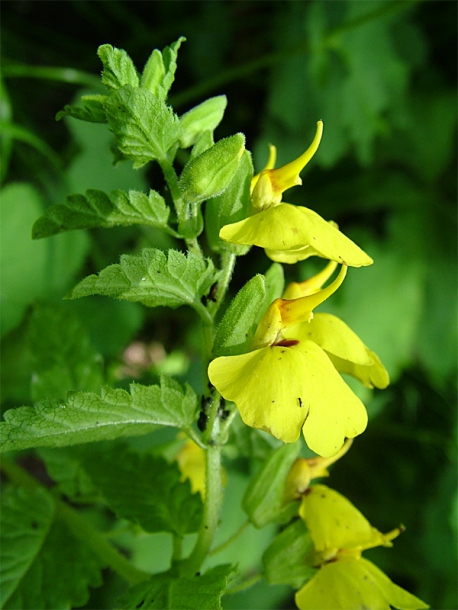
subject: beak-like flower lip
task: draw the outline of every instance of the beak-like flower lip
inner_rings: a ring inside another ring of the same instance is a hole
[[[258,175],[254,176],[251,186],[251,198],[252,204],[255,209],[260,210],[276,205],[281,201],[283,192],[296,185],[301,185],[302,181],[299,174],[315,154],[319,146],[323,131],[323,122],[318,120],[316,133],[311,145],[303,154],[293,161],[277,169],[273,169],[275,163],[276,153],[276,148],[270,145],[270,152],[268,161],[266,166]]]

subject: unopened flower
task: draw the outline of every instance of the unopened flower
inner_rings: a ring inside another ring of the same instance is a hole
[[[377,546],[392,546],[392,541],[405,529],[401,526],[384,535],[373,527],[355,506],[339,493],[323,485],[315,485],[308,489],[302,500],[299,514],[306,524],[315,548],[314,555],[306,559],[319,571],[296,593],[295,600],[299,610],[343,610],[361,608],[388,610],[392,607],[402,610],[411,610],[429,608],[422,601],[395,584],[373,564],[360,556],[364,550]]]
[[[251,214],[244,220],[224,226],[220,232],[220,238],[234,244],[254,245],[264,248],[268,256],[277,262],[294,263],[312,256],[318,256],[351,266],[359,267],[372,264],[373,260],[353,242],[339,231],[335,223],[326,221],[314,211],[282,202],[282,195],[285,190],[302,183],[299,174],[315,153],[322,137],[323,123],[319,120],[315,137],[310,147],[295,160],[277,169],[274,169],[276,153],[275,147],[271,146],[269,159],[266,168],[253,178],[251,186]]]
[[[309,335],[309,323],[313,316],[313,309],[329,297],[342,283],[346,274],[346,266],[342,266],[340,273],[331,284],[308,295],[295,299],[277,299],[270,305],[258,326],[249,351],[243,354],[217,358],[210,363],[208,372],[210,380],[225,399],[235,402],[246,425],[267,431],[285,442],[296,442],[302,429],[306,442],[311,449],[322,456],[331,456],[336,454],[342,446],[346,437],[352,438],[363,432],[367,424],[367,415],[364,405],[343,380],[325,351]]]

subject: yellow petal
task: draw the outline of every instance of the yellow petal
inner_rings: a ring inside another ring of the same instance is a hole
[[[255,245],[269,250],[285,253],[286,260],[279,262],[293,262],[287,258],[289,250],[295,252],[310,248],[314,255],[338,262],[357,267],[372,264],[373,260],[355,244],[336,228],[313,211],[307,208],[294,206],[286,203],[264,210],[239,222],[224,226],[219,233],[221,238],[232,243],[248,245]],[[306,254],[297,260],[305,258],[311,254]]]
[[[277,154],[275,145],[269,144],[269,156],[266,165],[263,169],[263,171],[268,169],[272,169],[275,167],[276,157]],[[252,177],[250,188],[250,192],[252,193],[262,173],[261,172]]]
[[[371,366],[365,366],[350,362],[349,360],[340,358],[330,353],[328,354],[335,367],[339,372],[351,375],[361,381],[366,386],[370,388],[375,387],[382,389],[386,388],[389,385],[390,381],[389,375],[385,368],[376,354],[367,348],[367,352],[372,361]]]
[[[282,296],[283,299],[294,299],[310,295],[320,290],[326,281],[330,278],[337,266],[336,261],[330,261],[323,270],[312,277],[302,282],[293,282],[288,285]]]
[[[337,561],[326,564],[317,573],[305,586],[296,593],[295,600],[298,610],[355,610],[359,609],[376,610],[389,610],[393,607],[399,610],[419,610],[429,608],[424,602],[395,584],[380,570],[373,564],[364,558],[342,558]]]
[[[317,345],[310,341],[300,341],[295,348],[304,354],[304,359],[307,364],[307,376],[304,380],[303,404],[310,410],[309,414],[303,426],[304,437],[309,447],[316,453],[324,457],[329,457],[334,455],[341,449],[346,437],[353,438],[363,432],[367,425],[367,413],[363,404],[343,380],[323,350]]]
[[[371,525],[358,509],[348,500],[336,491],[323,485],[318,484],[310,487],[307,494],[303,497],[299,511],[299,515],[305,522],[308,528],[316,550],[324,558],[331,558],[339,551],[346,550],[359,551],[376,546],[391,546],[392,534],[384,535]]]
[[[210,363],[208,371],[211,382],[225,399],[235,402],[243,420],[249,426],[267,431],[284,442],[296,442],[309,409],[301,402],[306,388],[306,376],[304,358],[301,352],[293,348],[281,347],[266,347],[243,355],[216,358]]]

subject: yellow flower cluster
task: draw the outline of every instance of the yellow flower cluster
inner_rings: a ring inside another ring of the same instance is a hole
[[[247,425],[264,430],[287,443],[296,441],[301,430],[309,447],[323,457],[337,454],[346,438],[352,438],[363,432],[367,424],[367,415],[364,405],[343,380],[340,373],[350,374],[369,387],[385,388],[389,382],[388,374],[375,353],[368,349],[352,330],[337,317],[326,313],[313,314],[313,310],[337,290],[344,280],[349,265],[357,267],[372,264],[372,259],[337,229],[334,223],[326,221],[313,211],[281,202],[283,192],[294,185],[301,184],[299,173],[316,152],[322,136],[323,125],[319,120],[315,137],[309,149],[296,160],[278,169],[274,169],[276,152],[273,146],[266,168],[253,178],[251,186],[251,215],[239,222],[224,226],[219,233],[221,238],[236,244],[252,244],[265,248],[268,256],[276,261],[291,263],[316,255],[331,260],[326,268],[308,281],[289,285],[283,296],[272,303],[259,323],[252,343],[245,354],[217,358],[211,362],[208,371],[210,380],[224,398],[236,404],[243,420]],[[322,287],[331,277],[339,262],[341,267],[337,277],[326,287]]]

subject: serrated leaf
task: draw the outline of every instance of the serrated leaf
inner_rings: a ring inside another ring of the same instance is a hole
[[[287,584],[297,589],[303,585],[305,580],[313,576],[316,572],[316,570],[307,565],[305,560],[308,555],[314,551],[314,546],[309,533],[302,519],[298,519],[283,530],[273,541],[263,554],[262,559],[265,575],[268,582],[273,585],[278,584]]]
[[[249,482],[242,501],[242,506],[252,523],[257,527],[262,527],[271,521],[279,519],[283,505],[283,493],[286,476],[297,455],[299,448],[299,442],[284,445],[274,451],[261,469]]]
[[[89,391],[99,389],[103,382],[102,363],[101,358],[92,347],[86,330],[77,317],[67,310],[59,306],[48,304],[39,304],[34,307],[30,318],[28,338],[31,357],[32,378],[31,383],[32,400],[36,401],[45,398],[51,399],[65,396],[69,390],[78,391]]]
[[[148,90],[143,88],[136,88],[126,85],[108,98],[105,107],[107,118],[111,129],[115,136],[118,147],[122,154],[133,161],[136,169],[141,167],[151,160],[168,160],[168,150],[179,141],[180,134],[180,121],[171,108],[162,101],[158,99]]]
[[[265,283],[264,276],[258,274],[246,283],[233,299],[218,327],[215,338],[213,352],[214,357],[239,354],[243,352],[243,348],[251,338],[254,331],[253,326],[258,316],[259,311],[263,305],[265,300]]]
[[[139,79],[137,71],[130,57],[124,50],[115,48],[108,44],[104,44],[99,47],[97,53],[103,64],[102,79],[102,83],[111,89],[116,90],[126,85],[130,85],[133,87],[139,87]]]
[[[197,397],[193,390],[187,385],[183,387],[172,379],[162,376],[160,385],[144,386],[132,384],[130,393],[120,389],[102,389],[101,395],[90,392],[70,392],[65,400],[42,400],[33,407],[21,407],[6,411],[4,415],[5,422],[0,423],[0,451],[20,450],[33,447],[60,447],[89,442],[146,434],[156,429],[158,425],[174,426],[184,429],[189,428],[194,420],[197,407]]]
[[[179,180],[179,188],[185,203],[198,203],[220,194],[226,189],[236,172],[245,148],[245,136],[240,133],[218,141],[215,145],[206,150],[197,157],[190,160],[183,170]]]
[[[191,578],[174,577],[167,573],[155,576],[147,583],[142,583],[132,588],[120,601],[122,607],[128,610],[187,610],[221,610],[221,598],[226,589],[228,577],[235,569],[228,564],[214,567],[202,575],[197,575]]]
[[[177,64],[176,60],[179,47],[186,38],[180,37],[177,41],[168,46],[161,52],[157,49],[154,50],[147,62],[143,71],[141,79],[141,86],[148,89],[157,99],[165,100],[174,80]]]
[[[110,449],[98,447],[87,455],[83,464],[95,487],[99,489],[108,505],[118,517],[139,524],[146,532],[172,532],[180,536],[197,531],[201,525],[203,504],[199,493],[192,494],[189,481],[180,482],[182,475],[176,462],[168,463],[164,458],[138,454],[117,446]]]
[[[30,608],[59,608],[68,609],[84,605],[89,597],[88,587],[101,585],[100,562],[89,549],[74,538],[56,513],[54,501],[48,493],[41,489],[29,490],[11,488],[3,495],[2,510],[2,528],[0,576],[1,607],[5,609]]]
[[[107,123],[104,105],[108,96],[96,94],[98,95],[88,95],[82,96],[81,100],[84,106],[65,105],[63,109],[56,114],[56,120],[60,120],[66,116],[72,117],[80,120],[97,123]]]
[[[149,307],[164,306],[175,308],[186,304],[198,310],[202,309],[201,299],[208,291],[216,279],[213,263],[209,260],[205,261],[191,251],[186,255],[178,251],[170,250],[166,253],[153,248],[147,248],[142,251],[141,255],[122,255],[120,264],[112,265],[103,270],[97,275],[91,275],[80,282],[66,297],[72,299],[97,294],[119,298],[141,303]]]
[[[236,172],[227,189],[220,195],[209,200],[206,205],[206,231],[209,242],[212,248],[217,251],[233,251],[238,255],[244,255],[250,248],[249,246],[233,245],[219,238],[219,232],[224,225],[237,222],[247,217],[250,206],[250,191],[251,181],[254,172],[250,153],[245,150],[241,158]]]
[[[222,120],[225,109],[227,105],[227,96],[221,95],[208,99],[184,114],[180,118],[181,129],[180,144],[180,148],[186,148],[195,144],[201,135],[207,131],[212,132]]]
[[[110,196],[99,190],[91,189],[86,191],[85,195],[77,194],[68,196],[65,204],[52,205],[46,209],[45,214],[35,222],[32,232],[33,239],[37,239],[71,230],[99,227],[110,228],[116,226],[125,226],[140,224],[166,229],[170,233],[174,233],[167,225],[170,210],[167,206],[162,196],[154,190],[150,190],[148,195],[139,191],[131,190],[127,193],[120,190],[111,191]]]

